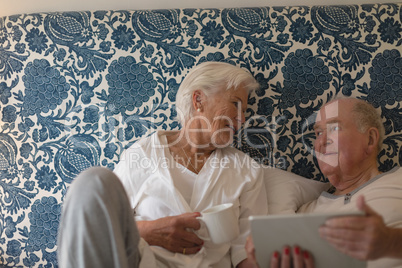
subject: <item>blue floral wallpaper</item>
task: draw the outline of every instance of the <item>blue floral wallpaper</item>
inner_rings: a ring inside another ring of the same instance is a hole
[[[187,72],[198,63],[206,61],[226,61],[250,70],[262,86],[250,97],[245,128],[239,132],[234,145],[265,164],[275,166],[315,180],[324,180],[310,151],[314,137],[311,127],[311,115],[336,94],[359,97],[369,101],[381,112],[386,128],[386,136],[379,160],[381,170],[387,170],[402,163],[402,58],[401,53],[402,35],[402,4],[295,7],[272,7],[221,9],[175,9],[140,11],[109,11],[21,14],[0,18],[0,267],[57,267],[56,248],[57,231],[64,194],[77,174],[90,166],[99,165],[113,169],[122,151],[143,136],[148,135],[159,129],[179,129],[174,106],[177,89]]]

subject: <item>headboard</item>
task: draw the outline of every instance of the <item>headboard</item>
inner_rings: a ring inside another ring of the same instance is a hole
[[[142,137],[161,129],[179,129],[179,125],[175,120],[175,95],[183,78],[195,64],[206,61],[226,61],[249,70],[262,86],[250,97],[245,127],[236,138],[234,145],[262,163],[278,167],[311,179],[325,181],[310,150],[314,136],[311,130],[311,114],[336,95],[353,96],[366,99],[376,107],[384,119],[386,137],[379,158],[380,169],[384,171],[402,163],[402,124],[402,59],[401,55],[402,31],[402,3],[366,5],[265,7],[246,8],[92,11],[53,13],[21,14],[0,18],[0,267],[57,267],[56,250],[57,231],[63,199],[70,184],[79,172],[91,166],[99,165],[113,169],[122,151]]]

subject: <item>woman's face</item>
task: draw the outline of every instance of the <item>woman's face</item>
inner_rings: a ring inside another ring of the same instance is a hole
[[[238,131],[245,120],[244,112],[247,110],[248,92],[245,87],[241,86],[236,89],[237,90],[231,89],[222,91],[205,99],[202,103],[202,111],[198,113],[201,124],[205,144],[209,142],[214,148],[221,148],[229,146],[233,141],[234,134]]]

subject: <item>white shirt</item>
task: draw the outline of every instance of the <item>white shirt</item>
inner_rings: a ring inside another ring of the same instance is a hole
[[[373,178],[360,187],[345,195],[335,195],[324,192],[321,194],[319,198],[302,206],[296,213],[325,212],[355,211],[357,210],[356,201],[358,196],[364,195],[366,203],[382,216],[387,226],[393,227],[402,228],[402,168],[396,167],[390,171],[379,175]],[[367,267],[370,268],[381,268],[402,267],[402,259],[382,258],[374,261],[369,261]]]
[[[207,160],[195,179],[191,197],[188,201],[175,185],[172,170],[172,166],[177,164],[170,155],[164,136],[167,132],[157,132],[157,133],[136,143],[124,152],[120,161],[115,170],[126,189],[137,220],[153,220],[163,217],[177,215],[189,212],[198,212],[218,204],[233,203],[237,215],[240,232],[240,237],[231,243],[216,245],[206,240],[202,250],[195,255],[185,255],[171,252],[160,247],[150,246],[156,258],[158,267],[217,267],[222,268],[235,266],[247,257],[244,247],[246,238],[249,233],[248,216],[253,215],[267,215],[267,201],[263,178],[263,171],[261,166],[244,153],[234,148],[216,149]]]

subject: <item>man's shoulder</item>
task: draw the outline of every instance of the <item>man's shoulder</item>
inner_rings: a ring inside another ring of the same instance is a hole
[[[402,185],[402,168],[398,167],[394,167],[394,168],[386,172],[382,173],[377,181],[380,183],[388,182]]]

